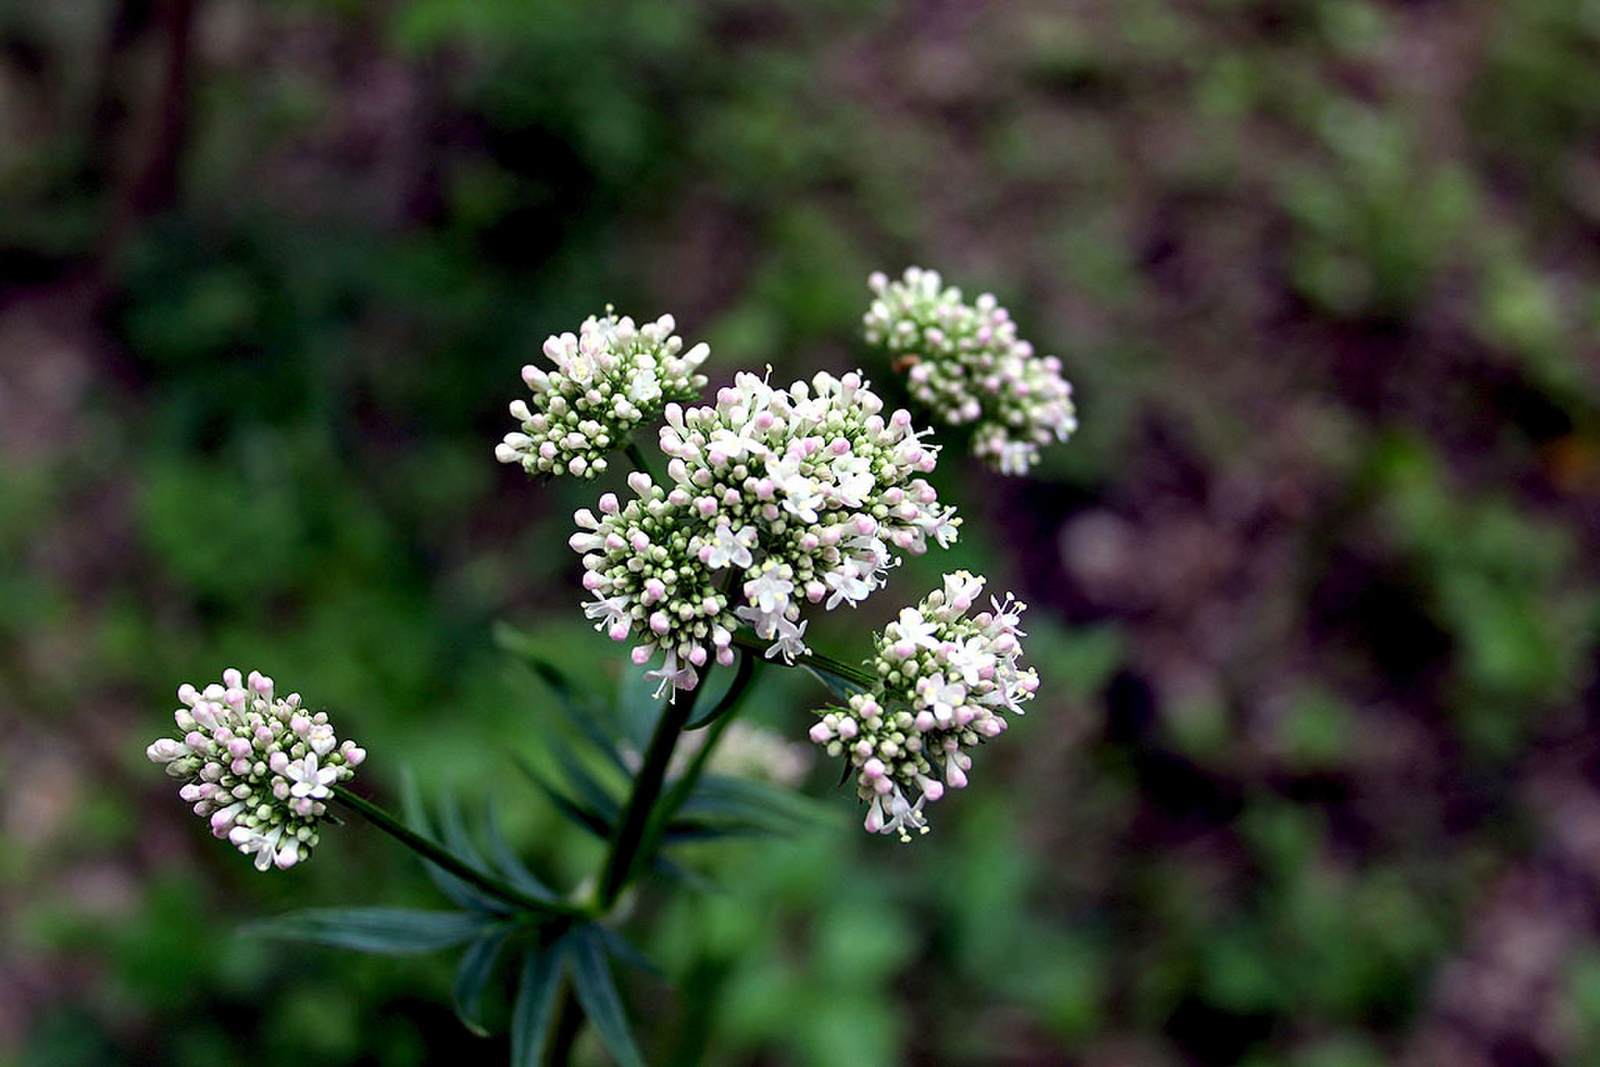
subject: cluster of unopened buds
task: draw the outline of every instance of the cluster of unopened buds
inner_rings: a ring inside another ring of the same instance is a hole
[[[911,266],[898,282],[877,271],[868,278],[874,297],[864,319],[866,340],[887,351],[896,370],[905,374],[909,394],[947,426],[972,426],[972,454],[1002,474],[1022,474],[1038,462],[1040,446],[1067,438],[1077,427],[1071,384],[1063,378],[1060,360],[1053,356],[1039,357],[1030,343],[1018,338],[1015,323],[991,294],[985,293],[969,306],[958,288],[945,287],[939,273]]]
[[[215,836],[226,839],[255,860],[257,869],[287,868],[307,858],[318,840],[317,828],[333,786],[350,779],[367,754],[352,741],[339,742],[324,712],[306,712],[298,693],[277,697],[272,679],[252,670],[246,678],[237,669],[224,670],[221,681],[199,689],[186,683],[177,690],[182,706],[173,714],[182,738],[160,738],[146,749],[147,757],[184,783],[178,792],[199,816],[207,819]]]
[[[574,515],[579,531],[569,542],[584,557],[584,587],[595,596],[585,612],[615,640],[638,640],[632,658],[641,665],[661,651],[666,662],[650,675],[665,688],[693,689],[708,658],[731,663],[733,631],[744,621],[788,661],[806,651],[801,603],[857,604],[877,588],[899,552],[921,554],[930,540],[944,547],[956,538],[959,521],[922,475],[934,469],[939,448],[924,442],[904,409],[883,416],[883,403],[856,371],[839,378],[825,372],[781,390],[746,372],[718,393],[715,406],[667,407],[659,444],[669,458],[665,488],[639,472],[628,479],[636,497],[623,505],[613,493],[601,496],[598,516],[585,508]]]
[[[630,317],[619,318],[608,308],[605,318],[589,317],[576,335],[568,333],[548,337],[542,350],[554,365],[553,371],[525,365],[521,376],[533,395],[532,403],[518,399],[509,407],[521,430],[507,434],[495,452],[500,463],[518,463],[530,474],[567,474],[590,479],[608,469],[607,453],[624,446],[637,425],[657,417],[666,402],[695,398],[708,380],[697,371],[710,352],[703,342],[683,351],[683,339],[674,334],[675,322],[669,314],[637,328]]]
[[[1010,596],[990,599],[990,609],[968,616],[984,586],[984,579],[961,570],[944,576],[943,585],[914,608],[906,608],[879,635],[871,668],[878,681],[871,691],[851,695],[847,708],[828,709],[809,735],[832,756],[846,756],[855,770],[858,796],[869,805],[864,825],[869,832],[896,833],[910,841],[910,831],[928,832],[923,807],[941,798],[947,788],[964,788],[971,765],[969,749],[1007,729],[1006,712],[1021,714],[1040,684],[1035,670],[1019,667],[1022,604]]]

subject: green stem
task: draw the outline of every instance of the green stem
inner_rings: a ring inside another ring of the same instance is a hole
[[[461,880],[522,909],[538,913],[556,913],[576,917],[587,916],[584,910],[561,902],[542,900],[475,868],[450,851],[411,829],[380,807],[336,784],[330,788],[334,798],[378,828],[423,857]]]
[[[795,665],[810,666],[843,677],[864,687],[870,689],[878,684],[878,679],[859,666],[853,666],[814,651],[795,656]],[[748,629],[741,628],[733,634],[733,643],[742,648],[764,653],[770,642],[763,641]]]
[[[751,652],[742,649],[736,676],[720,702],[701,746],[686,770],[672,785],[654,812],[646,831],[640,855],[647,858],[655,853],[670,821],[690,795],[703,772],[725,728],[735,717],[737,705],[745,693],[752,677],[754,661]]]
[[[653,808],[660,795],[668,764],[677,741],[689,719],[696,699],[703,690],[710,673],[708,669],[697,687],[686,694],[676,693],[663,709],[625,806],[611,838],[605,866],[595,895],[595,910],[601,914],[607,914],[632,875],[638,860],[639,848]]]
[[[634,440],[630,439],[624,447],[624,451],[629,460],[636,470],[650,478],[653,483],[656,479],[642,451]]]

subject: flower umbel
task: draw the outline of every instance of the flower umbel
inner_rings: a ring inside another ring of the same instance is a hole
[[[1019,668],[1022,605],[1008,593],[1004,599],[990,598],[991,609],[968,616],[984,586],[984,579],[961,570],[944,576],[944,584],[914,608],[903,609],[878,637],[871,669],[879,681],[872,691],[852,695],[846,708],[827,709],[809,735],[832,756],[846,755],[856,770],[857,793],[869,806],[864,825],[869,832],[895,833],[910,841],[910,829],[928,832],[923,807],[940,799],[947,788],[964,788],[972,762],[967,750],[1007,729],[1006,711],[1020,715],[1040,684],[1033,668]]]
[[[669,461],[666,488],[637,473],[628,480],[637,497],[625,505],[609,492],[600,498],[598,517],[586,509],[578,512],[571,547],[584,555],[584,585],[596,598],[584,609],[614,640],[636,637],[635,660],[642,663],[661,650],[668,661],[654,676],[678,688],[693,688],[708,657],[731,663],[733,631],[745,621],[787,661],[806,651],[801,603],[856,604],[877,588],[899,552],[921,554],[930,540],[945,546],[956,538],[959,522],[921,475],[935,469],[938,447],[925,443],[904,409],[883,417],[883,404],[856,372],[837,378],[825,372],[781,390],[742,372],[711,406],[666,409],[660,444]]]
[[[545,341],[543,351],[555,366],[553,371],[525,365],[521,375],[534,396],[531,404],[521,399],[511,403],[510,412],[520,424],[520,431],[507,434],[495,452],[500,463],[519,463],[529,474],[568,474],[591,479],[608,468],[607,453],[625,445],[633,431],[643,422],[653,419],[668,401],[693,399],[707,381],[697,370],[710,352],[703,342],[685,351],[670,314],[637,328],[630,317],[619,318],[608,308],[605,318],[589,317],[577,334],[552,335]]]
[[[231,668],[223,672],[221,683],[211,683],[202,690],[186,683],[177,690],[182,706],[173,715],[183,739],[160,738],[145,750],[149,760],[165,765],[168,775],[185,780],[178,793],[199,816],[208,819],[214,835],[231,841],[241,852],[253,856],[257,869],[287,868],[307,858],[318,840],[317,825],[325,813],[331,786],[349,780],[367,753],[352,741],[338,742],[325,712],[309,713],[302,708],[299,693],[277,698],[273,680],[253,670],[247,678]]]
[[[963,302],[960,289],[944,286],[939,273],[911,266],[898,282],[877,271],[868,280],[875,297],[864,319],[866,340],[890,353],[896,370],[906,375],[908,391],[940,421],[951,426],[972,425],[972,454],[1002,474],[1023,474],[1039,460],[1039,446],[1068,437],[1077,428],[1071,385],[1061,375],[1061,362],[1054,356],[1038,357],[1030,343],[1017,337],[1016,326],[992,294],[982,294],[972,306]]]

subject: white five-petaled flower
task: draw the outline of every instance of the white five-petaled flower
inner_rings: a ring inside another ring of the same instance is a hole
[[[899,640],[906,642],[914,648],[923,648],[934,649],[939,647],[939,639],[935,636],[939,629],[938,623],[925,618],[917,608],[902,608],[898,616]]]
[[[621,596],[599,598],[584,605],[585,616],[592,620],[599,620],[595,629],[612,630],[620,626],[624,628],[624,637],[630,618],[628,598]]]
[[[328,787],[336,781],[338,776],[338,768],[330,766],[319,769],[317,763],[317,755],[313,750],[300,760],[289,763],[284,773],[291,783],[290,794],[295,797],[310,797],[314,799],[323,799],[330,795]]]
[[[744,591],[748,603],[763,615],[781,614],[790,602],[790,595],[794,589],[794,583],[783,577],[780,568],[774,567],[766,570],[745,584]]]
[[[811,651],[803,639],[809,620],[802,620],[797,624],[780,615],[776,617],[775,628],[775,641],[766,651],[765,658],[770,659],[781,655],[785,662],[792,664],[798,656],[807,655]]]
[[[686,664],[680,664],[676,651],[668,651],[664,664],[661,668],[646,672],[646,678],[660,682],[654,694],[658,700],[670,687],[676,689],[693,689],[699,680],[693,667]]]
[[[863,599],[873,590],[859,565],[853,560],[847,560],[842,570],[828,572],[824,577],[825,584],[832,592],[827,601],[826,606],[830,611],[842,601],[848,602],[852,607]]]
[[[749,525],[735,533],[730,524],[721,524],[714,531],[714,543],[710,546],[706,562],[712,569],[723,569],[731,565],[744,569],[752,565],[753,559],[750,549],[756,542],[756,530]]]

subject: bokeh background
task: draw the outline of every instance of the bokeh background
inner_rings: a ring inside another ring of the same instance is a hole
[[[652,1062],[690,1064],[1576,1064],[1600,1062],[1600,704],[1595,687],[1600,486],[1600,4],[1592,0],[1106,0],[978,2],[543,0],[2,0],[0,21],[0,1062],[398,1064],[503,1058],[504,1038],[474,1038],[449,1013],[449,959],[375,960],[236,937],[244,920],[307,904],[439,904],[414,864],[363,825],[331,830],[309,866],[265,876],[208,836],[141,752],[169,723],[175,684],[257,665],[329,709],[373,753],[360,781],[392,802],[403,768],[477,806],[494,794],[512,834],[542,873],[570,885],[595,857],[511,768],[508,752],[538,758],[546,693],[493,642],[494,620],[515,623],[604,683],[619,659],[579,614],[568,516],[595,488],[534,485],[491,459],[523,362],[608,301],[639,317],[673,311],[686,337],[711,341],[713,382],[771,363],[778,379],[863,363],[891,394],[896,386],[858,339],[869,270],[935,266],[970,292],[992,290],[1076,382],[1083,429],[1027,479],[995,480],[951,453],[940,485],[968,516],[959,548],[909,565],[860,613],[813,623],[816,644],[842,651],[956,565],[982,570],[1032,604],[1029,652],[1047,687],[913,847],[866,836],[832,766],[812,771],[825,825],[792,841],[731,846],[696,860],[723,890],[645,909],[632,930],[663,972],[626,987]],[[749,714],[800,738],[815,690],[771,679]]]

